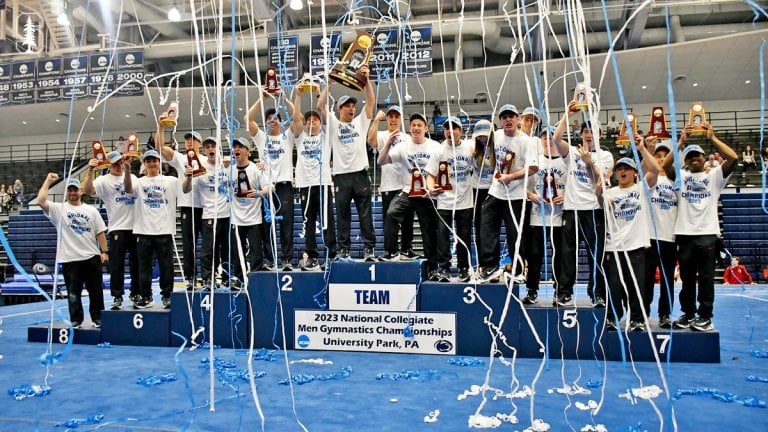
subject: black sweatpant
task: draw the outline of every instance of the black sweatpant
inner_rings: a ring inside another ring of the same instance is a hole
[[[229,251],[230,225],[229,218],[220,218],[216,219],[203,219],[201,261],[201,276],[204,281],[210,281],[215,275],[217,269],[222,262],[229,263]],[[231,274],[231,268],[225,268],[226,274]],[[214,221],[215,223],[215,244],[214,241]]]
[[[318,185],[299,189],[300,193],[302,212],[304,219],[305,249],[309,258],[317,259],[319,256],[316,237],[316,222],[320,219],[324,244],[328,250],[328,255],[329,259],[333,259],[336,255],[336,234],[331,185],[322,188]],[[324,207],[325,214],[323,217],[321,212]]]
[[[605,279],[602,273],[602,260],[605,238],[605,223],[604,212],[601,208],[594,210],[564,210],[563,215],[564,224],[562,234],[562,273],[559,278],[560,285],[558,294],[573,296],[573,287],[577,280],[579,243],[583,241],[587,249],[589,268],[589,278],[587,286],[587,293],[593,301],[596,296],[605,299],[606,294]]]
[[[412,249],[414,222],[414,212],[404,214],[403,222],[399,225],[400,238],[399,240],[400,246],[399,250],[404,253]],[[382,192],[382,217],[385,218],[392,201],[401,191],[399,189],[394,191],[390,191]],[[385,230],[384,235],[385,239],[389,235],[397,239],[398,230],[393,233],[387,233]]]
[[[374,250],[376,240],[371,211],[371,183],[366,170],[362,170],[354,173],[338,174],[333,176],[338,223],[338,243],[340,248],[347,251],[351,251],[351,202],[354,201],[358,213],[361,233],[364,240],[364,248]]]
[[[547,267],[545,273],[553,278],[555,289],[558,287],[558,276],[561,272],[562,254],[561,244],[562,232],[562,227],[557,227],[531,226],[528,242],[528,271],[526,281],[526,288],[531,291],[537,292],[539,287],[544,258],[548,248],[553,250],[552,259],[547,263]]]
[[[104,308],[103,286],[102,273],[102,266],[100,256],[96,255],[91,258],[81,261],[62,263],[62,271],[67,289],[68,303],[70,321],[74,323],[82,323],[84,319],[84,312],[81,299],[83,286],[84,284],[89,296],[89,313],[92,321],[101,320],[101,312]]]
[[[607,306],[607,320],[614,320],[614,316],[620,320],[624,315],[626,309],[631,321],[644,322],[641,306],[641,301],[638,295],[638,287],[644,287],[645,257],[646,252],[644,248],[628,251],[606,252],[604,259],[605,270],[610,293]]]
[[[143,297],[148,299],[152,297],[152,291],[151,286],[154,260],[153,257],[157,258],[160,273],[159,284],[162,297],[169,297],[173,289],[173,275],[174,271],[173,264],[173,236],[169,235],[137,235],[137,247],[139,259],[139,294]]]
[[[714,235],[677,235],[676,240],[678,247],[678,258],[680,265],[680,274],[682,282],[682,288],[679,295],[681,308],[684,313],[691,316],[696,314],[705,319],[711,319],[713,315],[714,293],[714,273],[716,259],[718,251],[717,245],[718,237]],[[696,304],[697,300],[699,305],[697,310]]]
[[[233,226],[231,244],[239,246],[245,259],[247,266],[250,271],[254,271],[262,266],[264,261],[262,241],[262,223],[257,225],[239,226]],[[242,281],[244,281],[242,267],[239,258],[241,253],[234,249],[232,251],[232,272],[233,276]],[[238,244],[235,232],[240,239]]]
[[[443,269],[449,270],[452,256],[451,251],[451,236],[453,234],[453,225],[455,225],[455,232],[459,240],[456,245],[457,266],[460,271],[464,270],[468,270],[470,262],[472,220],[473,208],[453,211],[451,210],[438,210],[438,214],[442,219],[437,221],[438,226],[437,241],[437,266]]]
[[[109,262],[108,266],[110,274],[110,294],[114,297],[123,297],[124,293],[125,259],[127,253],[129,256],[129,265],[131,280],[131,293],[138,293],[139,276],[136,238],[131,230],[116,230],[108,232],[109,252]]]
[[[437,269],[437,215],[433,201],[428,198],[409,198],[407,193],[401,192],[391,203],[385,219],[385,231],[390,232],[395,232],[397,224],[401,224],[405,216],[408,212],[414,212],[418,218],[421,231],[424,254],[427,263],[426,267],[427,273]],[[385,251],[392,253],[397,253],[397,241],[385,236]]]
[[[198,273],[197,271],[196,252],[197,239],[201,237],[202,229],[202,215],[203,209],[196,207],[180,207],[182,238],[182,262],[184,277],[189,281],[194,281]]]
[[[660,295],[658,305],[658,316],[670,316],[674,303],[674,276],[675,266],[677,259],[677,247],[675,242],[659,241],[651,239],[651,247],[646,250],[645,265],[646,263],[645,280],[645,286],[642,292],[644,304],[649,315],[651,305],[654,295],[656,269],[660,267],[660,281],[659,285]]]
[[[515,244],[519,234],[513,216],[518,219],[523,218],[522,210],[523,200],[501,200],[489,194],[483,203],[482,208],[480,235],[480,255],[479,260],[480,267],[491,268],[498,266],[500,258],[500,249],[499,234],[502,220],[506,228],[506,240],[508,253],[511,261],[515,259]]]

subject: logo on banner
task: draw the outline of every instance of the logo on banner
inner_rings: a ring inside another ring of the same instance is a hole
[[[449,352],[453,349],[453,345],[450,341],[443,339],[442,339],[435,342],[434,347],[438,352],[444,353]]]
[[[108,63],[107,57],[105,56],[99,56],[97,60],[97,64],[102,67],[106,66]]]
[[[129,54],[126,55],[125,60],[126,64],[129,65],[133,65],[135,62],[135,57],[134,55],[129,53]]]
[[[415,43],[420,41],[422,36],[420,31],[416,30],[415,30],[411,32],[410,37],[411,41]]]
[[[22,74],[24,74],[28,73],[28,68],[26,64],[21,64],[19,68],[19,72]]]
[[[78,58],[73,58],[70,63],[70,67],[73,69],[78,69],[80,66],[80,62]]]
[[[49,61],[45,63],[44,67],[45,71],[50,72],[53,70],[53,62]]]
[[[388,40],[389,36],[388,33],[379,33],[377,36],[377,42],[381,45],[385,45]]]
[[[298,347],[303,348],[308,348],[310,345],[310,338],[306,335],[300,335],[297,340],[297,343]]]

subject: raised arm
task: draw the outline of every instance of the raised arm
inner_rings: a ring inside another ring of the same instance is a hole
[[[332,80],[329,80],[327,85],[322,91],[319,96],[316,107],[322,118],[324,122],[328,115],[327,107],[328,103],[328,99],[331,86],[333,82]]]
[[[568,105],[567,109],[557,127],[552,138],[556,145],[559,153],[561,157],[566,157],[570,151],[568,143],[564,138],[569,122],[570,116],[576,113],[574,109],[575,101],[571,101]]]
[[[362,75],[366,78],[367,82],[364,90],[366,99],[365,108],[366,118],[370,120],[373,116],[376,103],[376,99],[374,91],[373,85],[370,78],[370,70],[367,65],[363,65],[360,70]]]
[[[291,109],[291,124],[290,129],[294,136],[294,137],[298,137],[301,133],[303,129],[303,116],[301,113],[301,94],[299,91],[295,91],[294,103],[288,105]]]
[[[658,164],[656,162],[647,147],[651,145],[655,145],[655,138],[649,139],[648,144],[644,141],[643,137],[638,135],[636,138],[637,143],[636,146],[638,154],[642,155],[643,162],[648,161],[648,163],[642,166],[645,173],[645,179],[649,188],[655,187],[658,178],[659,170]]]
[[[367,144],[373,148],[378,148],[378,141],[377,137],[379,125],[382,120],[387,117],[383,110],[379,110],[377,114],[374,118],[370,127],[367,134]]]
[[[164,140],[165,138],[165,128],[158,119],[157,125],[157,129],[155,138],[155,142],[156,150],[163,156],[166,161],[172,161],[175,155],[173,148],[165,146]]]
[[[379,153],[377,161],[379,165],[384,165],[392,163],[391,157],[389,153],[393,142],[400,137],[400,130],[393,132],[390,137],[385,143],[383,147],[379,149]]]
[[[732,173],[738,159],[737,153],[729,146],[718,138],[715,134],[714,128],[709,124],[705,124],[704,126],[707,130],[707,138],[711,140],[717,149],[725,159],[721,166],[723,177],[727,177]]]
[[[98,164],[98,160],[94,158],[91,158],[88,163],[89,168],[86,171],[86,177],[84,181],[82,190],[83,194],[94,197],[96,196],[96,192],[95,188],[93,184],[94,178],[94,173]]]
[[[127,159],[123,161],[124,165],[124,191],[128,194],[133,194],[132,178],[130,164],[130,163]]]
[[[51,185],[59,180],[59,176],[55,173],[48,173],[48,174],[41,187],[37,195],[36,204],[41,207],[44,213],[47,215],[49,211],[49,203],[47,199],[49,189]]]
[[[247,130],[248,134],[252,137],[256,135],[259,131],[259,127],[255,120],[256,114],[258,112],[263,100],[263,95],[260,94],[259,98],[254,103],[249,109],[244,119],[247,126]]]

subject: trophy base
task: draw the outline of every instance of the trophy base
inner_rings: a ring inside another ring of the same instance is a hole
[[[658,133],[654,134],[651,134],[647,135],[647,138],[655,138],[659,140],[669,139],[671,138],[670,134],[666,133]]]
[[[128,152],[123,154],[123,157],[130,157],[139,158],[140,156],[141,155],[137,152]]]
[[[628,146],[630,143],[631,142],[628,136],[620,136],[615,140],[616,145],[621,146]]]
[[[160,125],[164,127],[171,128],[176,127],[177,123],[178,122],[174,119],[170,118],[161,118],[159,121]]]
[[[438,191],[439,190],[446,191],[451,191],[453,190],[452,185],[444,185],[440,186],[437,186]]]
[[[363,82],[355,76],[342,72],[331,74],[330,73],[329,78],[338,83],[344,86],[357,91],[362,91],[367,83]]]
[[[238,192],[236,195],[237,198],[248,198],[248,193],[250,193],[250,191],[246,191],[248,192]]]
[[[410,191],[408,195],[409,198],[419,198],[427,196],[427,194],[426,190],[422,190],[418,191]]]
[[[263,92],[264,96],[275,97],[275,98],[279,96],[281,92],[280,88],[276,90],[266,90]]]
[[[206,174],[208,172],[204,169],[200,169],[202,170],[193,171],[192,176],[194,177],[198,177]]]
[[[300,94],[319,94],[320,92],[320,86],[317,84],[313,83],[311,84],[302,84],[298,86],[297,87],[297,91],[298,90]]]
[[[100,170],[108,168],[112,165],[111,164],[109,161],[105,161],[97,164],[98,165],[94,168]]]
[[[695,127],[694,126],[694,130],[691,132],[691,136],[694,136],[699,137],[704,136],[707,134],[707,130],[703,128]]]
[[[576,111],[581,111],[588,112],[590,111],[589,106],[589,104],[575,104],[577,105],[573,105],[572,109]]]

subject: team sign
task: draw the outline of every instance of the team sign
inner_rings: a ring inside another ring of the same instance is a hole
[[[350,351],[456,355],[456,318],[454,313],[386,312],[295,310],[295,349],[315,350]]]
[[[331,283],[328,288],[329,310],[359,310],[382,311],[416,311],[416,284],[370,284],[366,285],[354,283]]]

